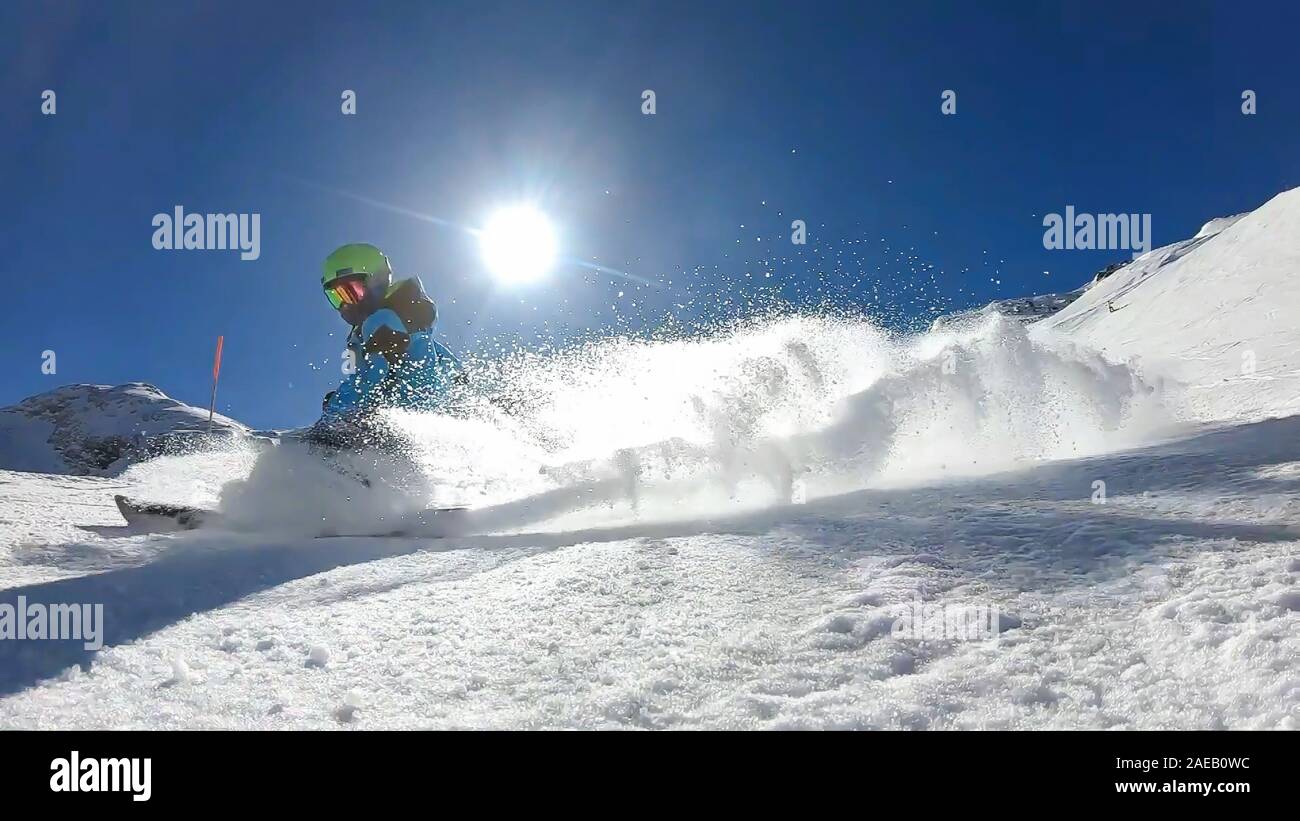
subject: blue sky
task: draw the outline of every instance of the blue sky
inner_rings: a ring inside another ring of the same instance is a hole
[[[0,404],[69,382],[149,381],[181,400],[205,406],[214,339],[227,338],[219,409],[255,426],[309,423],[336,379],[345,328],[318,291],[320,261],[338,243],[368,240],[386,249],[400,274],[418,274],[441,308],[441,337],[456,351],[491,355],[499,346],[561,344],[587,334],[645,331],[671,315],[736,313],[764,287],[799,305],[826,301],[901,325],[996,297],[1069,289],[1125,252],[1044,250],[1042,216],[1063,211],[1150,213],[1156,245],[1190,236],[1208,217],[1245,210],[1300,182],[1300,76],[1294,4],[1122,3],[803,3],[57,3],[7,3],[0,20],[13,41],[0,58],[0,92],[9,115],[0,137],[4,258],[16,297],[2,332]],[[559,226],[565,255],[628,271],[652,287],[566,263],[540,284],[505,287],[486,274],[471,236],[403,213],[411,210],[472,228],[500,203],[535,200]],[[177,205],[189,211],[261,214],[261,257],[243,262],[234,251],[156,251],[151,219]],[[808,223],[808,245],[788,242],[793,218]],[[57,91],[57,115],[40,114],[42,90]],[[942,90],[957,91],[957,115],[940,114]],[[359,95],[355,117],[339,111],[344,88]],[[1257,92],[1258,114],[1242,116],[1240,94]],[[57,374],[41,374],[41,352],[57,353]],[[641,114],[642,90],[657,94],[657,114]]]

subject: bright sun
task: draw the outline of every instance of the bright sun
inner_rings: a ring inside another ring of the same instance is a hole
[[[553,267],[557,250],[554,230],[545,215],[530,205],[516,205],[497,210],[478,235],[485,266],[499,279],[511,282],[524,282],[539,278]]]

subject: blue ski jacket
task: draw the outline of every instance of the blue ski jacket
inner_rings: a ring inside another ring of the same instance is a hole
[[[462,364],[445,346],[433,339],[432,327],[436,319],[436,306],[426,294],[418,278],[412,277],[395,283],[389,288],[381,305],[359,325],[352,328],[347,341],[349,365],[355,364],[355,370],[325,399],[322,420],[332,420],[381,407],[398,407],[422,410],[438,410],[447,402],[453,385],[465,379]]]

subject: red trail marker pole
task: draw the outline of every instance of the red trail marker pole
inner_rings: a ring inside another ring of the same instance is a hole
[[[213,380],[209,413],[207,432],[210,436],[212,426],[215,407],[215,401],[221,363],[224,336],[219,335],[217,342],[212,374]]]

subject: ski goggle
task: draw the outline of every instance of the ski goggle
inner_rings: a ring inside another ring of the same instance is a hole
[[[326,296],[333,307],[337,310],[346,305],[354,305],[359,304],[366,298],[365,276],[351,276],[333,280],[324,286]]]

